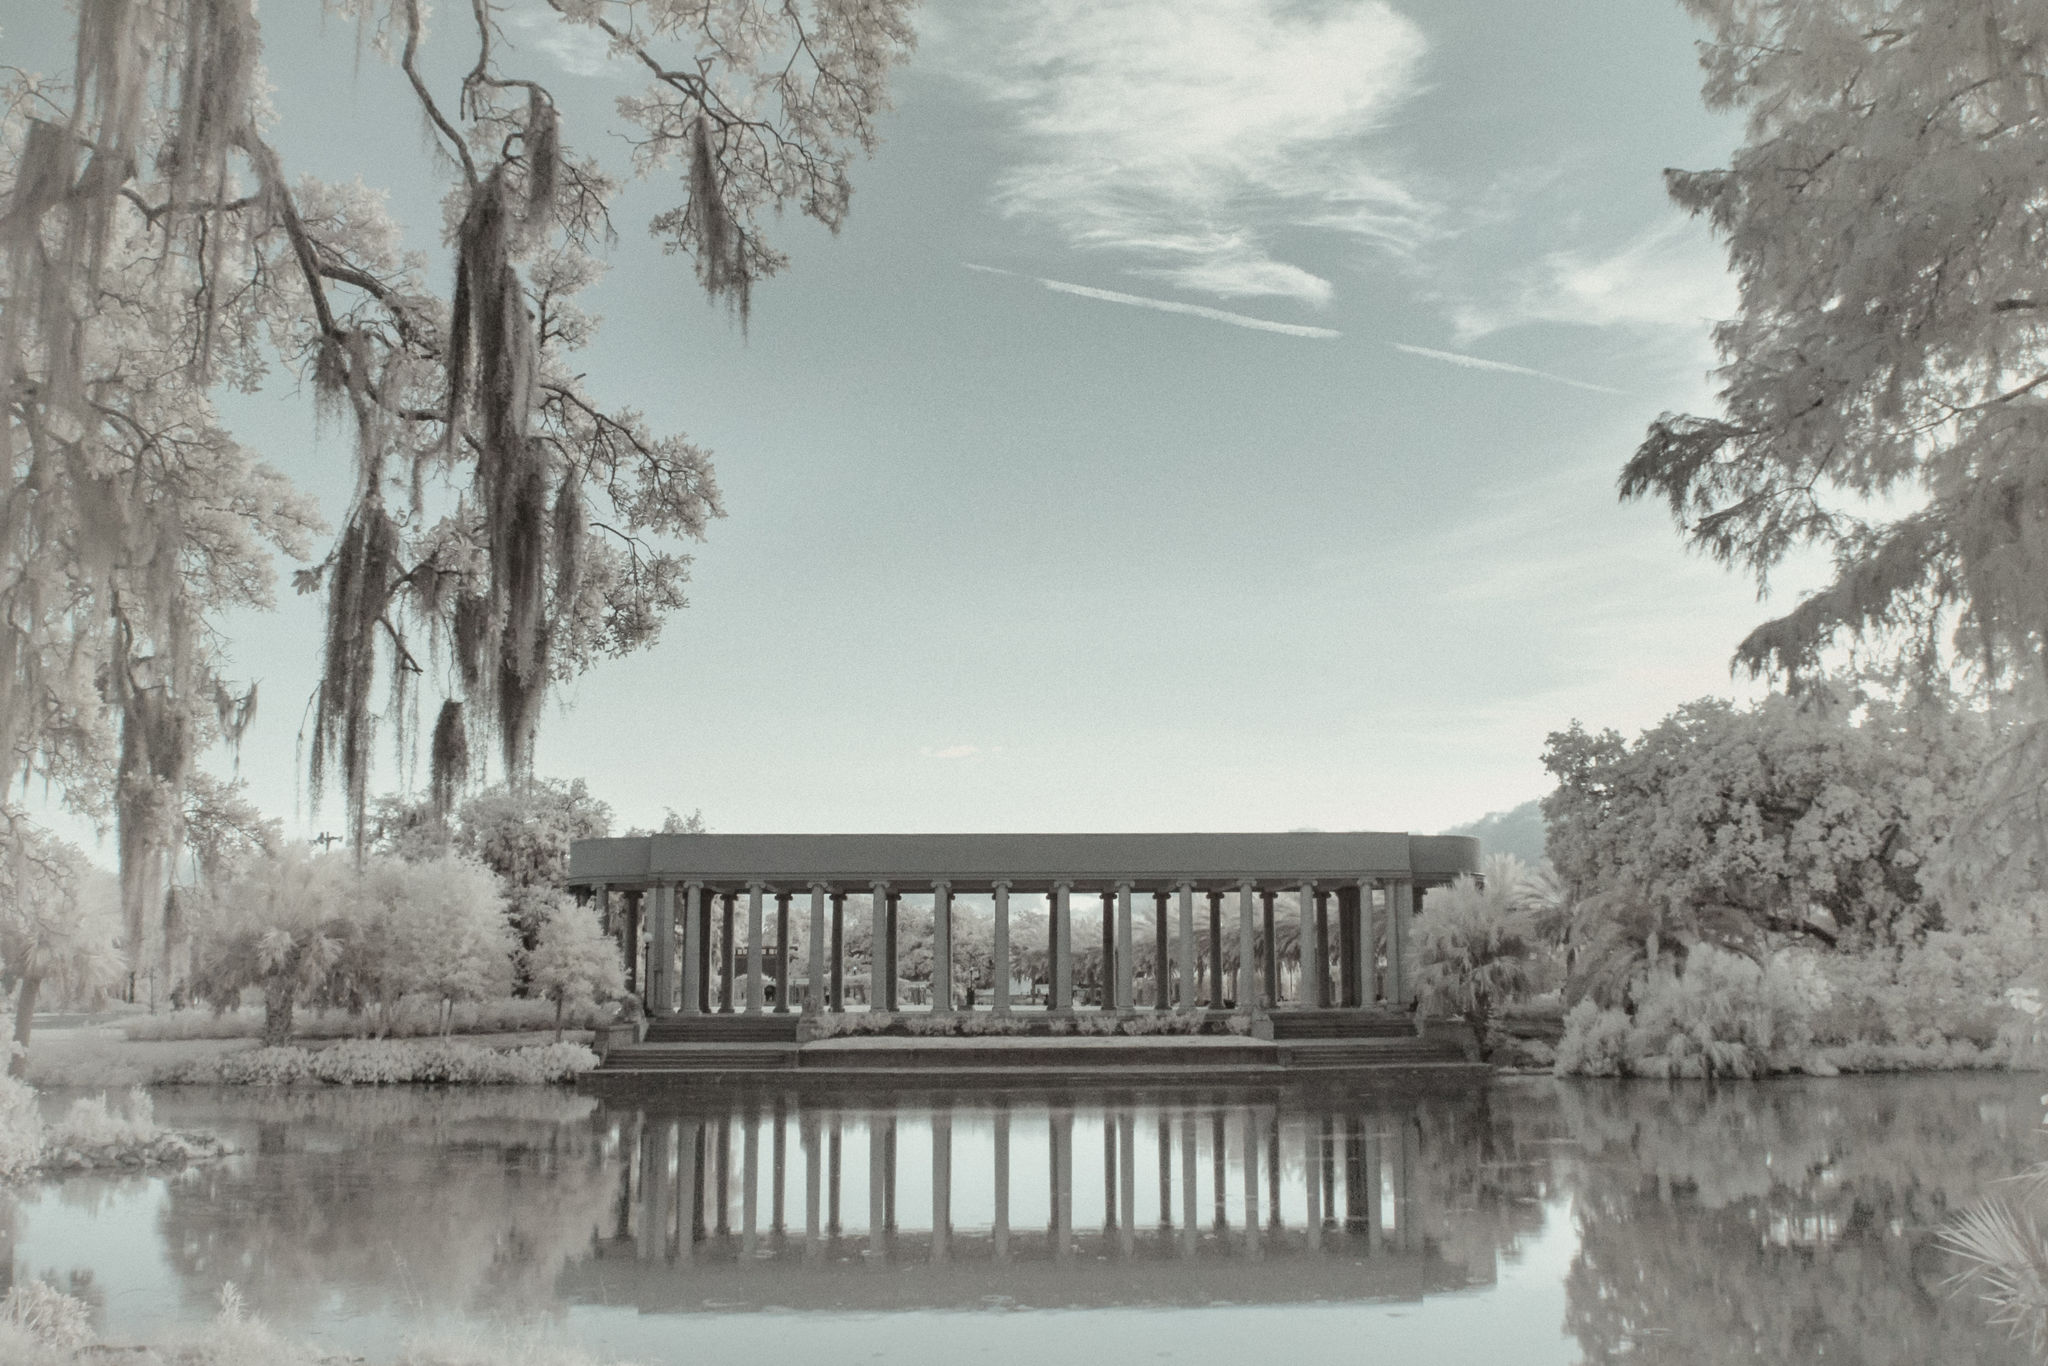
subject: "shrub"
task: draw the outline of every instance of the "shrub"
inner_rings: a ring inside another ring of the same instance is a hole
[[[1626,1075],[1629,1019],[1621,1010],[1603,1008],[1589,998],[1580,1001],[1565,1016],[1563,1033],[1557,1045],[1555,1068],[1557,1075],[1603,1077]]]
[[[124,1103],[111,1108],[105,1094],[75,1100],[64,1116],[48,1133],[51,1146],[86,1151],[118,1151],[136,1149],[154,1142],[162,1133],[154,1120],[152,1099],[141,1087],[130,1088]]]
[[[34,1090],[24,1082],[10,1076],[0,1076],[0,1183],[21,1180],[34,1171],[41,1161],[45,1148],[45,1132]]]
[[[597,1066],[597,1056],[584,1045],[563,1043],[500,1050],[444,1041],[412,1042],[364,1040],[339,1043],[325,1049],[311,1050],[290,1046],[257,1048],[187,1063],[166,1079],[174,1082],[249,1085],[325,1084],[342,1086],[422,1083],[435,1084],[535,1085],[562,1082]]]
[[[1659,972],[1640,980],[1635,989],[1636,1013],[1632,1016],[1583,1000],[1567,1014],[1555,1066],[1560,1075],[1626,1075],[1675,1078],[1746,1077],[1805,1068],[1811,1052],[1810,993],[1798,967],[1779,959],[1764,967],[1740,955],[1697,944],[1687,956],[1683,973]]]
[[[439,1003],[415,998],[384,1014],[335,1008],[296,1011],[292,1037],[311,1040],[372,1037],[421,1038],[441,1034],[442,1019]],[[238,1008],[221,1012],[197,1008],[130,1017],[121,1027],[130,1041],[256,1038],[262,1033],[263,1018],[261,1010]],[[455,1005],[448,1018],[451,1034],[470,1034],[537,1032],[553,1029],[555,1009],[547,1000],[508,998]],[[592,1030],[612,1022],[617,1007],[608,1001],[572,1006],[563,1013],[566,1027]]]
[[[81,1348],[93,1340],[90,1306],[84,1301],[63,1293],[41,1280],[25,1280],[16,1283],[0,1303],[0,1323],[21,1333],[39,1345],[62,1349]]]

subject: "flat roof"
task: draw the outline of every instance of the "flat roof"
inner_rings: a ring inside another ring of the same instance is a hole
[[[754,880],[784,890],[800,890],[817,881],[860,892],[878,880],[916,891],[944,879],[959,893],[985,890],[998,879],[1020,892],[1043,891],[1063,880],[1078,890],[1106,890],[1125,880],[1144,891],[1185,881],[1201,888],[1231,888],[1243,879],[1278,888],[1309,880],[1338,883],[1363,879],[1412,879],[1420,884],[1444,883],[1463,873],[1479,873],[1480,845],[1475,837],[1375,832],[1292,832],[1284,833],[1052,834],[668,834],[574,841],[568,881],[579,886],[632,885],[658,881],[694,881],[717,887],[743,887]]]

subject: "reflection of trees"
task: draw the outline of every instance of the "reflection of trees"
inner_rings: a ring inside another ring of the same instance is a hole
[[[1525,1241],[1541,1233],[1545,1218],[1544,1200],[1554,1188],[1553,1161],[1563,1126],[1555,1107],[1535,1089],[1488,1088],[1462,1102],[1415,1106],[1412,1118],[1418,1129],[1417,1219],[1448,1260],[1475,1267],[1487,1265],[1498,1255],[1511,1254]]]
[[[173,1178],[160,1219],[167,1255],[194,1304],[212,1303],[224,1281],[233,1280],[254,1311],[289,1321],[337,1294],[359,1311],[401,1302],[412,1308],[529,1312],[554,1306],[557,1273],[609,1221],[619,1179],[615,1145],[604,1129],[555,1115],[521,1119],[513,1096],[493,1097],[506,1105],[432,1109],[458,1096],[363,1092],[278,1098],[277,1113],[253,1117],[256,1158],[235,1158]]]
[[[1713,1088],[1591,1084],[1558,1087],[1560,1108],[1584,1155],[1573,1177],[1581,1245],[1567,1280],[1567,1322],[1590,1362],[1760,1362],[1832,1360],[1917,1366],[1928,1362],[2020,1360],[1941,1286],[1953,1268],[1933,1243],[1943,1218],[2007,1172],[2031,1122],[2031,1108],[2016,1104],[2011,1081],[1937,1077]]]

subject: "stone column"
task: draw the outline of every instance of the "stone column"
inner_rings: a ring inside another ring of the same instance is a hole
[[[1332,991],[1329,968],[1331,946],[1330,942],[1327,889],[1318,888],[1315,895],[1315,910],[1317,954],[1316,959],[1319,1004],[1327,1008],[1337,1003]]]
[[[1390,884],[1389,960],[1387,994],[1391,1003],[1403,1009],[1410,1003],[1413,973],[1409,949],[1409,927],[1413,911],[1414,885],[1411,879],[1399,879]]]
[[[829,1008],[834,1013],[844,1013],[844,912],[845,892],[834,889],[830,895],[831,912],[829,985],[830,995]]]
[[[776,991],[775,1014],[788,1013],[789,983],[789,907],[791,893],[779,890],[776,894],[776,919],[777,957],[775,975]]]
[[[736,1006],[735,919],[737,892],[727,891],[721,894],[720,981],[720,995],[719,1014],[733,1014]]]
[[[1135,1010],[1135,967],[1132,884],[1126,880],[1116,883],[1116,912],[1117,922],[1116,945],[1117,968],[1114,1004],[1119,1011]]]
[[[1193,890],[1191,884],[1183,882],[1178,884],[1178,932],[1180,940],[1179,970],[1180,1007],[1193,1010],[1197,996],[1196,955],[1197,946],[1193,905]]]
[[[1339,887],[1337,892],[1338,912],[1338,990],[1335,1002],[1347,1008],[1360,1005],[1357,987],[1357,891],[1355,887]]]
[[[1011,1007],[1010,984],[1011,980],[1009,930],[1009,892],[1012,884],[1006,880],[998,880],[993,884],[994,920],[992,955],[993,1000],[992,1014],[1009,1014]]]
[[[1101,940],[1100,1008],[1110,1010],[1115,1008],[1115,987],[1117,958],[1114,929],[1116,893],[1106,888],[1101,894],[1102,909]]]
[[[1048,1009],[1060,1013],[1070,1013],[1073,1007],[1071,932],[1070,882],[1062,881],[1054,883],[1049,930],[1050,970],[1052,997]]]
[[[1120,1181],[1119,1196],[1119,1252],[1128,1259],[1134,1252],[1135,1212],[1135,1115],[1127,1109],[1114,1116],[1118,1139],[1119,1157],[1118,1169]]]
[[[1264,966],[1264,980],[1263,1001],[1269,1010],[1277,1006],[1279,999],[1279,969],[1275,923],[1275,903],[1278,893],[1273,889],[1261,889]]]
[[[674,884],[660,881],[654,888],[654,901],[650,924],[648,952],[648,1002],[651,1015],[668,1016],[675,1012],[674,989],[674,933],[675,925],[674,902]]]
[[[1169,953],[1168,906],[1170,893],[1165,889],[1156,889],[1153,893],[1155,916],[1155,930],[1154,1009],[1165,1010],[1170,1009],[1171,999]]]
[[[893,979],[893,968],[888,883],[879,881],[871,883],[870,967],[869,1008],[871,1012],[886,1011],[889,1007],[885,983]]]
[[[1223,959],[1222,910],[1223,893],[1220,889],[1212,888],[1208,890],[1209,929],[1208,944],[1209,961],[1208,986],[1208,1007],[1213,1010],[1221,1010],[1224,999],[1222,969]]]
[[[1236,990],[1236,1006],[1238,1011],[1248,1014],[1253,1010],[1256,999],[1254,979],[1255,946],[1254,911],[1255,886],[1249,880],[1239,883],[1239,960]]]
[[[900,893],[892,889],[886,895],[886,948],[887,968],[885,984],[887,1010],[893,1013],[899,1009],[900,925]]]
[[[762,949],[764,884],[757,881],[748,883],[747,1006],[747,1014],[761,1014],[765,1003]]]
[[[701,1013],[702,971],[701,957],[704,935],[702,893],[702,884],[695,882],[685,884],[684,895],[683,973],[681,996],[681,1010],[683,1014],[696,1015]]]
[[[1378,980],[1378,953],[1376,934],[1373,880],[1359,879],[1360,914],[1359,934],[1360,946],[1359,961],[1360,1005],[1370,1009],[1379,1001]]]
[[[879,1113],[870,1111],[867,1123],[869,1150],[869,1227],[866,1253],[870,1259],[886,1259],[888,1226],[887,1190],[890,1177],[889,1165],[889,1142],[884,1130],[884,1117]]]
[[[822,1013],[825,1008],[825,900],[828,892],[825,884],[815,882],[809,885],[811,895],[808,937],[807,989],[805,995],[805,1009],[807,1013]]]
[[[953,975],[950,882],[941,880],[933,882],[934,943],[930,1009],[933,1014],[950,1014],[953,1008]]]
[[[1315,912],[1315,889],[1313,881],[1305,881],[1300,884],[1300,924],[1298,940],[1300,962],[1298,1004],[1303,1008],[1319,1008],[1324,1004],[1320,994],[1320,971],[1317,957],[1324,951],[1316,933]]]
[[[698,950],[697,961],[699,1014],[709,1014],[712,1009],[713,962],[712,957],[712,907],[717,898],[714,893],[704,889],[700,895],[698,926]]]

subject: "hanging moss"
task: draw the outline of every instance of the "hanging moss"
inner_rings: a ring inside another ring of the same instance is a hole
[[[370,704],[376,654],[375,640],[392,596],[398,549],[398,531],[380,503],[373,500],[360,504],[346,526],[330,570],[322,676],[316,696],[312,772],[316,801],[326,776],[337,765],[348,804],[352,842],[361,848],[373,724]]]
[[[698,116],[690,133],[687,218],[698,242],[697,264],[701,283],[710,296],[726,298],[744,325],[749,311],[751,277],[744,260],[744,239],[725,202],[718,176],[709,119]]]
[[[452,812],[456,798],[470,776],[470,759],[463,705],[458,699],[449,698],[442,704],[433,732],[430,763],[430,796],[436,820],[445,821]]]

